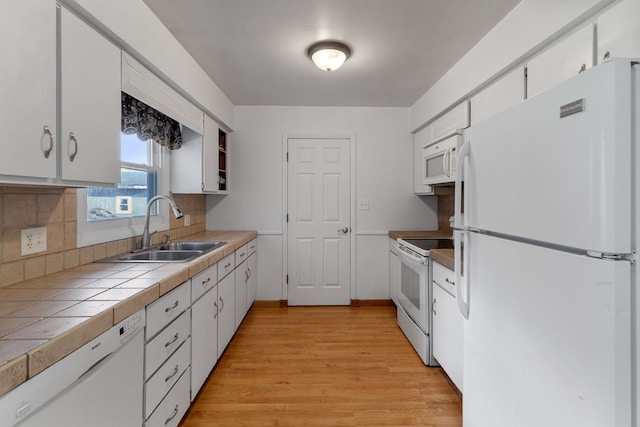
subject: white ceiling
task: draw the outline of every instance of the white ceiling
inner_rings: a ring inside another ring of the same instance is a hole
[[[235,105],[342,106],[410,106],[517,4],[518,0],[184,0],[143,0]],[[306,50],[312,43],[325,39],[341,40],[351,47],[352,55],[340,69],[329,73],[316,68],[306,55]]]

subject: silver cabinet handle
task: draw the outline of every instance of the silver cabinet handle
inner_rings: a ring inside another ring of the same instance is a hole
[[[219,310],[218,311],[218,306],[217,302],[214,302],[215,309],[214,318],[215,319],[217,319]]]
[[[208,283],[209,283],[211,279],[210,277],[206,279],[207,280],[202,281],[202,286],[204,286]]]
[[[166,425],[172,420],[176,417],[179,412],[179,405],[176,405],[171,416],[165,420],[164,425]]]
[[[433,298],[433,302],[432,307],[433,314],[434,316],[437,315],[436,308],[436,298]]]
[[[44,128],[44,133],[48,135],[49,139],[49,147],[43,151],[44,156],[45,158],[49,158],[50,154],[53,149],[54,143],[52,132],[50,131],[49,127],[45,125]]]
[[[165,378],[165,382],[167,382],[173,378],[179,371],[179,365],[177,364],[174,369],[172,373],[170,375]]]
[[[224,301],[222,297],[218,298],[220,299],[220,314],[224,308]]]
[[[448,279],[450,278],[445,278],[446,283],[447,283],[451,285],[455,286],[455,282],[450,280]]]
[[[71,142],[75,143],[74,144],[74,149],[73,153],[69,152],[69,159],[72,163],[73,162],[78,153],[78,143],[73,132],[70,132],[69,136],[69,140],[68,147]]]
[[[172,310],[173,310],[178,307],[180,301],[176,300],[173,306],[169,307],[168,306],[165,310],[165,313],[167,313]]]
[[[179,337],[179,333],[176,333],[173,338],[173,339],[165,343],[164,347],[166,348],[173,344],[177,341]]]
[[[338,230],[339,233],[346,234],[349,232],[349,228],[345,226],[346,227],[343,227],[339,229]]]

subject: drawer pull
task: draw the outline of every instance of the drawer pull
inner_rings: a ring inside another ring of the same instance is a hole
[[[229,261],[224,267],[224,269],[228,269],[231,265],[231,264]]]
[[[176,405],[171,416],[165,420],[164,425],[166,425],[170,422],[176,417],[179,412],[179,405]]]
[[[224,301],[222,297],[218,298],[220,299],[220,314],[224,308]]]
[[[207,280],[202,281],[202,284],[203,286],[210,282],[211,278],[210,277],[206,279]]]
[[[455,286],[455,282],[450,280],[447,278],[445,278],[446,283],[451,284],[449,285]]]
[[[245,253],[241,253],[240,256],[241,258],[245,256]]]
[[[173,306],[169,307],[168,306],[165,310],[165,313],[167,313],[174,309],[178,307],[180,301],[176,300]]]
[[[176,365],[173,372],[168,376],[165,378],[165,382],[167,382],[173,378],[179,371],[179,365]]]
[[[176,333],[173,338],[173,339],[165,343],[165,348],[166,348],[173,344],[177,341],[179,337],[179,333]]]
[[[51,151],[53,150],[54,144],[53,136],[51,131],[49,127],[45,125],[44,128],[44,133],[48,135],[49,139],[49,147],[43,151],[44,156],[45,158],[49,158]]]

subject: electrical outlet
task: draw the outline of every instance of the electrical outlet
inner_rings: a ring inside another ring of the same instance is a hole
[[[190,214],[185,214],[184,217],[184,226],[190,226],[191,221],[190,220]]]
[[[47,234],[46,227],[25,229],[21,230],[21,256],[33,254],[46,251],[47,249]]]
[[[369,200],[367,199],[360,199],[358,202],[358,209],[361,210],[368,210],[369,208]]]

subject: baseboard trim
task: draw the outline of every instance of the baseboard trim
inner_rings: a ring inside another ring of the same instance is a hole
[[[394,306],[394,305],[391,299],[373,299],[367,300],[351,299],[351,304],[350,302],[351,307],[377,307]]]

